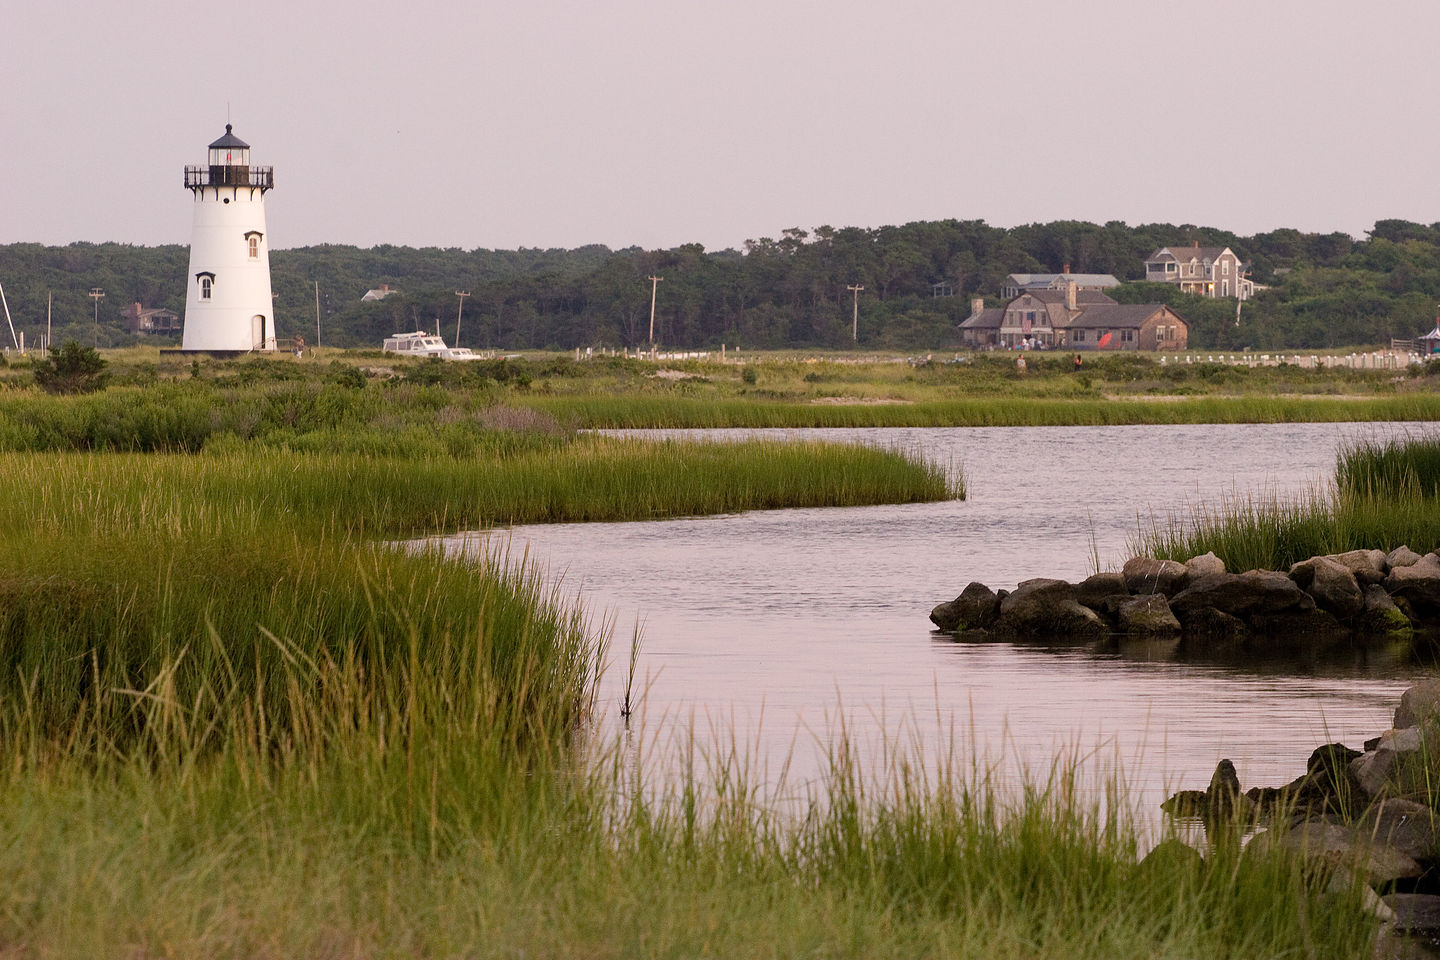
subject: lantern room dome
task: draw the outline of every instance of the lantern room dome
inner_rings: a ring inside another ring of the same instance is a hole
[[[221,137],[209,145],[209,149],[249,149],[250,145],[232,134],[232,125],[227,123],[225,129],[225,134]]]

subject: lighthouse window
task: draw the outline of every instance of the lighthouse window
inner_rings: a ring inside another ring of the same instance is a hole
[[[200,299],[207,300],[211,299],[213,279],[208,276],[202,276],[199,278],[200,284]]]
[[[258,236],[251,235],[248,239],[248,243],[249,257],[252,259],[258,259],[258,248],[259,240]]]

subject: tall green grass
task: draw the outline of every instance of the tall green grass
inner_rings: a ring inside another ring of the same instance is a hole
[[[1440,419],[1440,397],[1430,393],[1375,398],[1218,397],[1152,400],[1052,399],[997,397],[902,403],[827,404],[758,399],[712,399],[637,395],[607,396],[587,395],[518,397],[511,401],[544,412],[560,421],[591,428],[821,427],[1064,426],[1203,423],[1423,421]]]
[[[1232,570],[1285,569],[1293,563],[1315,556],[1357,549],[1393,549],[1404,544],[1422,554],[1440,547],[1440,441],[1424,437],[1378,441],[1360,441],[1346,446],[1338,454],[1335,482],[1292,497],[1253,495],[1212,506],[1198,506],[1181,515],[1153,520],[1131,540],[1132,553],[1181,560],[1212,551]]]

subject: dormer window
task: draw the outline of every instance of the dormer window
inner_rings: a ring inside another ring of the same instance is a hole
[[[202,272],[197,274],[197,278],[199,285],[200,300],[210,300],[212,297],[212,293],[215,274],[210,272]]]
[[[244,235],[246,239],[248,248],[248,255],[250,259],[259,259],[259,245],[262,234],[257,231],[250,231]]]

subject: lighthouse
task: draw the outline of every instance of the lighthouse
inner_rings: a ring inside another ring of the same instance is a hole
[[[185,186],[192,194],[194,208],[182,350],[235,352],[272,351],[276,346],[264,203],[265,193],[273,187],[273,168],[250,166],[250,146],[234,135],[228,123],[224,135],[209,145],[207,165],[185,167]]]

